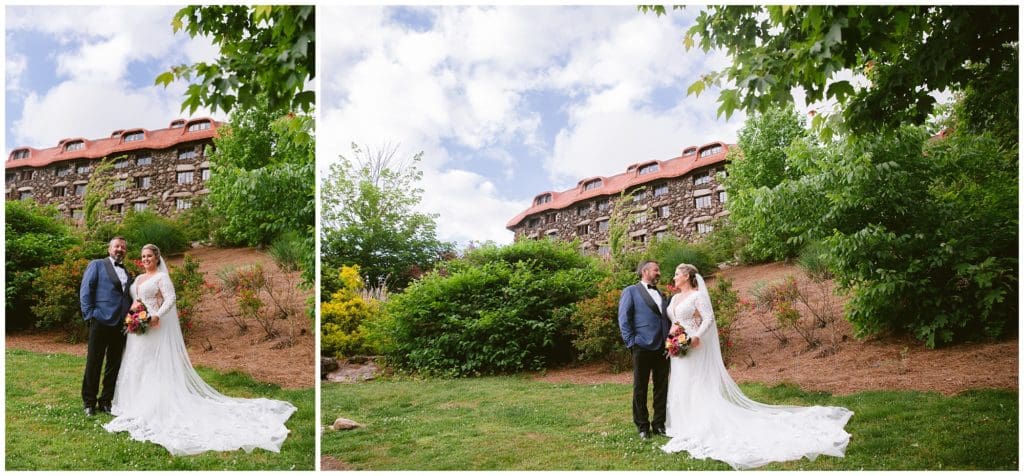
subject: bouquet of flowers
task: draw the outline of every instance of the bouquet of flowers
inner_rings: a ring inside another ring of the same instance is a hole
[[[665,344],[667,357],[681,357],[685,356],[690,347],[691,338],[686,333],[682,326],[675,325],[670,332]]]
[[[146,307],[141,300],[136,300],[131,306],[128,313],[125,318],[124,327],[125,334],[144,334],[150,326],[151,318]]]

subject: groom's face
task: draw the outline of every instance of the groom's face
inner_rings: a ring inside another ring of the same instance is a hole
[[[118,262],[123,261],[126,254],[127,245],[124,240],[113,239],[109,244],[108,248],[108,252],[109,256],[113,258]]]
[[[653,284],[656,284],[660,282],[660,266],[656,263],[649,263],[644,269],[642,273],[642,277],[645,278],[646,282]]]

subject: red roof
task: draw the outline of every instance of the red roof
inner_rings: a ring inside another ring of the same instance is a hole
[[[216,137],[220,122],[208,118],[197,118],[189,120],[176,120],[171,123],[184,122],[183,127],[159,129],[151,131],[139,128],[132,128],[115,131],[111,137],[92,140],[81,138],[71,138],[62,140],[54,147],[43,149],[28,147],[18,147],[12,150],[5,165],[5,169],[29,166],[34,167],[42,167],[58,162],[77,159],[98,159],[122,152],[147,149],[165,149],[183,143]],[[188,126],[204,121],[211,123],[209,129],[188,132]],[[139,132],[144,132],[144,139],[128,142],[123,142],[124,136]],[[85,146],[81,149],[70,151],[65,150],[65,144],[82,141]],[[16,153],[25,150],[29,151],[29,157],[20,159],[14,159]]]
[[[713,142],[697,147],[686,147],[684,151],[694,150],[692,153],[664,161],[646,161],[630,165],[625,173],[607,177],[589,177],[579,181],[576,187],[560,192],[549,191],[538,194],[534,199],[534,205],[512,218],[505,226],[510,230],[528,216],[541,212],[551,210],[564,209],[585,200],[601,196],[616,195],[632,187],[666,178],[674,178],[683,176],[695,169],[724,162],[726,154],[731,146],[720,142]],[[722,146],[722,151],[702,158],[700,152],[718,145]],[[657,163],[659,170],[644,174],[639,174],[640,168]],[[584,191],[584,185],[596,179],[602,180],[601,186]],[[537,204],[537,198],[547,194],[551,194],[551,200],[542,204]]]

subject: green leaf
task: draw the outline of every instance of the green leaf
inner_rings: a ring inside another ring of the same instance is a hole
[[[699,94],[703,92],[706,86],[704,79],[699,79],[689,86],[687,91],[687,95],[699,96]]]
[[[154,85],[158,85],[162,84],[166,87],[175,80],[175,76],[172,72],[168,71],[160,74],[156,78]]]

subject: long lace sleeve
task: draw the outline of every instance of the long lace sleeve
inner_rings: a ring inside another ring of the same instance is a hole
[[[163,302],[162,304],[155,314],[159,317],[165,316],[175,305],[176,301],[176,296],[174,287],[169,277],[166,274],[158,277],[157,285],[163,298]]]
[[[713,309],[710,301],[706,296],[702,295],[696,299],[696,307],[700,314],[701,318],[701,323],[699,327],[692,337],[703,338],[706,332],[715,321]]]

